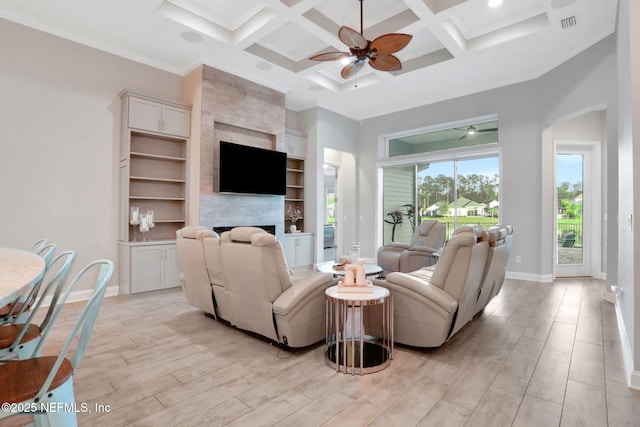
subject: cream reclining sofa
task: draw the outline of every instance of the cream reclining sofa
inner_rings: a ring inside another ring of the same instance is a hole
[[[251,227],[237,227],[219,236],[204,227],[185,227],[177,232],[177,243],[178,255],[182,269],[183,289],[188,302],[192,305],[241,329],[255,333],[289,347],[304,347],[325,339],[325,289],[338,283],[331,274],[314,272],[295,277],[288,268],[280,242],[274,236],[259,228]]]
[[[384,279],[374,279],[374,284],[386,287],[392,292],[394,303],[394,340],[399,343],[419,347],[436,347],[442,345],[464,326],[473,319],[500,290],[504,279],[504,272],[509,256],[513,229],[509,226],[495,226],[484,232],[480,227],[463,226],[455,230],[445,247],[437,264],[409,273],[391,273]],[[372,327],[374,332],[378,313],[372,313],[367,328]]]
[[[385,279],[373,279],[374,284],[388,288],[393,295],[394,313],[394,340],[399,343],[419,347],[436,347],[442,344],[473,317],[476,299],[487,259],[489,247],[487,234],[479,227],[464,226],[456,229],[444,248],[439,260],[435,265],[423,268],[410,273],[395,272],[387,275]],[[372,320],[377,315],[368,317]]]
[[[474,315],[483,310],[486,306],[501,290],[504,280],[506,267],[510,254],[513,236],[513,227],[509,225],[496,225],[487,230],[489,238],[489,252],[487,261],[481,282],[481,286],[478,293]]]

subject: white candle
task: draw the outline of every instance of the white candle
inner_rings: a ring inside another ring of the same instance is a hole
[[[143,232],[148,232],[149,230],[148,224],[148,220],[146,216],[144,215],[143,215],[140,220],[140,231]]]
[[[131,216],[130,223],[133,225],[138,225],[139,223],[139,208],[137,207],[131,207]]]

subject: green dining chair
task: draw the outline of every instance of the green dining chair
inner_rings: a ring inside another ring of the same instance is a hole
[[[4,306],[0,307],[0,325],[14,323],[24,323],[28,318],[30,310],[34,303],[40,291],[40,287],[42,283],[42,278],[34,283],[28,288],[12,302]],[[54,253],[56,249],[56,244],[50,243],[43,246],[34,253],[42,257],[45,263],[45,275],[52,262]]]
[[[114,265],[111,260],[99,260],[90,263],[81,270],[72,281],[53,314],[51,321],[55,323],[71,293],[83,276],[97,270],[97,275],[93,294],[82,310],[64,346],[58,356],[37,357],[0,364],[0,381],[3,385],[0,389],[0,401],[9,404],[28,404],[30,408],[38,410],[34,415],[35,426],[68,427],[77,427],[77,417],[73,407],[76,405],[73,387],[73,375],[84,355],[90,339],[108,283],[113,273]],[[0,419],[22,414],[0,410]],[[34,350],[34,354],[38,354],[46,340],[45,335],[39,342]],[[68,357],[69,350],[78,336],[77,344],[72,355]]]
[[[36,253],[43,247],[47,244],[48,240],[48,239],[44,238],[46,239],[41,239],[35,242],[28,250],[29,252]]]
[[[57,306],[59,297],[65,285],[68,274],[76,255],[75,251],[65,251],[54,258],[47,272],[56,274],[46,274],[47,282],[35,305],[31,311],[25,323],[12,323],[0,325],[0,358],[17,358],[21,360],[39,355],[33,353],[36,346],[43,336],[48,335],[48,329],[53,326],[52,318]],[[39,324],[34,324],[35,317],[43,303],[53,291],[45,319]],[[17,315],[21,318],[22,311]]]

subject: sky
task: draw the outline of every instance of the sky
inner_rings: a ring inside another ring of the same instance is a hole
[[[558,183],[565,182],[572,184],[582,182],[582,155],[557,155],[557,171]],[[488,175],[490,178],[499,173],[498,158],[496,157],[458,161],[458,173],[462,175],[477,174]],[[448,176],[453,176],[453,161],[431,163],[428,168],[419,173],[421,178],[428,175],[435,177],[441,174]]]
[[[582,155],[574,155],[576,154],[566,155],[557,155],[557,183],[568,182],[571,184],[580,183],[583,181],[582,174]]]

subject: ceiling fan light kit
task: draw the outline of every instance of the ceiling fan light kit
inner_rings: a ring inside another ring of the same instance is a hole
[[[343,60],[347,57],[349,61],[341,71],[341,76],[346,79],[356,73],[363,67],[367,61],[372,68],[381,71],[397,71],[402,69],[402,65],[400,61],[393,53],[400,51],[411,41],[412,36],[407,34],[395,33],[386,34],[378,37],[372,41],[368,41],[363,34],[363,0],[358,0],[360,3],[360,32],[346,26],[342,26],[339,30],[338,35],[339,39],[349,48],[350,52],[331,52],[315,55],[309,58],[310,60],[323,61]]]

